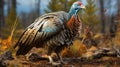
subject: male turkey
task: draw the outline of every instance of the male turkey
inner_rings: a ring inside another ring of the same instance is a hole
[[[51,55],[52,52],[55,52],[60,60],[61,62],[62,63],[63,63],[62,56],[61,58],[60,52],[66,47],[68,47],[74,43],[71,42],[73,42],[75,38],[79,33],[79,28],[81,27],[81,23],[77,14],[78,14],[78,11],[84,8],[85,8],[82,3],[83,2],[76,1],[78,2],[74,2],[70,9],[69,13],[67,13],[63,11],[56,12],[45,14],[35,20],[34,23],[33,23],[25,29],[25,30],[22,34],[18,41],[14,47],[15,49],[18,46],[19,47],[16,54],[17,56],[20,55],[24,55],[26,54],[34,47],[38,48],[45,47],[47,46],[48,54],[47,53],[50,63],[54,64],[56,62],[53,62],[53,61],[50,55]]]

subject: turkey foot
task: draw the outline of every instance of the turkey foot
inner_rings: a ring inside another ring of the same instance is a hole
[[[48,56],[49,60],[49,64],[56,65],[60,65],[61,63],[54,62],[51,56]]]

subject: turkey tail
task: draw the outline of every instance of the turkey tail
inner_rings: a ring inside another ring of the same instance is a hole
[[[37,32],[35,29],[32,29],[28,28],[27,30],[23,32],[23,33],[14,47],[15,49],[18,45],[19,46],[18,50],[16,54],[17,55],[25,55],[26,54],[33,48],[34,44],[34,40],[36,36]]]
[[[24,31],[20,37],[18,41],[13,47],[15,49],[18,45],[20,41],[20,40],[26,31]]]
[[[32,48],[33,47],[27,46],[26,45],[24,46],[19,47],[18,52],[17,50],[16,56],[20,55],[24,55],[28,53]]]

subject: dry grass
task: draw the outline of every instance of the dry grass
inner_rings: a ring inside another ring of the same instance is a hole
[[[80,42],[82,41],[76,40],[75,39],[73,46],[70,47],[70,49],[66,48],[62,51],[62,56],[65,57],[80,57],[85,53],[86,53],[87,50],[85,45]]]
[[[1,44],[2,44],[1,46],[1,50],[4,51],[8,49],[12,44],[12,37],[10,36],[6,39],[1,39]]]

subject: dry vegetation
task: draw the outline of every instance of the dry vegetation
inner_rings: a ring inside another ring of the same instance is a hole
[[[72,46],[69,48],[65,48],[62,53],[62,55],[64,59],[68,64],[66,65],[61,65],[64,67],[68,67],[72,66],[79,67],[79,66],[86,67],[97,67],[95,66],[100,67],[119,67],[120,65],[120,61],[119,54],[117,55],[116,53],[114,56],[114,52],[115,53],[118,48],[119,51],[120,47],[120,36],[119,27],[116,33],[116,37],[111,39],[107,36],[100,35],[99,33],[92,37],[95,41],[99,40],[99,42],[97,42],[97,46],[92,45],[91,43],[87,43],[83,42],[87,37],[87,35],[84,35],[83,39],[82,37],[82,41],[78,39],[79,40],[75,40],[73,46]],[[14,60],[13,59],[8,60],[8,57],[7,60],[5,59],[4,64],[10,67],[36,67],[40,66],[44,67],[49,66],[47,67],[52,67],[52,66],[48,64],[48,59],[40,59],[42,55],[46,54],[45,53],[45,50],[41,49],[38,49],[35,48],[29,52],[32,53],[36,53],[37,56],[33,56],[33,59],[31,60],[29,59],[32,59],[27,56],[17,57],[15,55],[15,50],[12,51],[12,53]],[[14,39],[13,41],[11,37],[6,38],[8,39],[0,39],[1,49],[0,48],[1,54],[2,55],[3,55],[5,51],[11,49],[8,47],[11,47],[14,43],[15,45]],[[104,52],[103,47],[104,48],[106,48],[104,49],[109,51],[105,53]],[[96,56],[99,56],[99,55],[101,56],[96,58]],[[88,48],[87,45],[88,45],[90,44],[90,45]],[[95,56],[96,53],[97,53],[99,54]],[[0,60],[4,60],[4,59],[0,59]],[[55,60],[57,61],[56,57]],[[1,61],[0,61],[0,62],[4,63]],[[114,50],[115,48],[116,50]]]
[[[61,52],[64,61],[68,63],[69,64],[61,65],[57,66],[60,67],[120,67],[120,19],[120,0],[115,0],[113,3],[113,0],[95,0],[97,1],[91,0],[85,0],[87,1],[86,10],[85,10],[79,14],[82,22],[83,22],[83,27],[87,25],[91,27],[89,31],[89,29],[87,26],[84,31],[74,42],[73,46],[68,47],[70,48],[66,48]],[[17,12],[17,6],[19,6],[23,4],[16,1],[19,1],[17,0],[0,0],[0,45],[0,67],[56,67],[49,64],[48,63],[48,59],[44,58],[42,58],[42,56],[46,56],[46,50],[41,48],[39,49],[34,48],[25,56],[21,56],[17,57],[16,58],[15,53],[17,51],[12,48],[17,41],[20,35],[26,27],[34,21],[40,14],[40,4],[44,2],[42,0],[38,0],[34,1],[37,3],[31,3],[30,8],[29,6],[30,9],[32,4],[33,5],[36,7],[34,9],[33,7],[29,13],[23,12],[22,11],[19,15]],[[49,0],[49,2],[46,9],[45,10],[46,14],[47,12],[64,11],[68,11],[71,5],[75,0]],[[99,33],[100,31],[100,27],[101,29],[103,28],[102,32],[108,32],[105,27],[107,27],[109,30],[112,29],[112,34],[113,34],[117,35],[115,37],[111,37],[111,32],[103,34]],[[58,62],[58,60],[55,54],[53,52],[53,56],[54,60]],[[113,28],[117,27],[117,31],[114,29],[114,34],[113,32]],[[7,15],[5,17],[4,15],[7,11]],[[8,11],[5,10],[4,7],[7,8]],[[115,16],[109,14],[116,14]],[[97,15],[96,13],[101,12]],[[116,10],[118,12],[113,12]],[[114,5],[112,4],[115,3]],[[108,24],[108,28],[107,26]],[[17,26],[17,30],[16,28]]]

